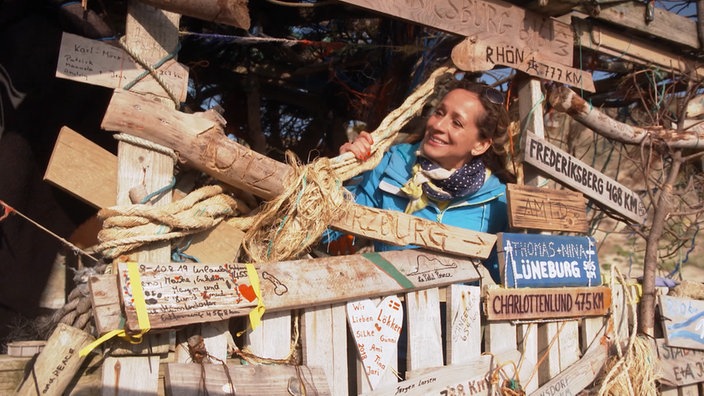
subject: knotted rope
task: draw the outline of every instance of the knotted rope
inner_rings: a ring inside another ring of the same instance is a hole
[[[103,221],[103,228],[98,235],[99,245],[93,249],[102,252],[105,258],[111,259],[129,251],[151,242],[172,240],[203,231],[214,227],[227,217],[235,214],[237,207],[236,200],[223,193],[222,186],[210,185],[194,191],[182,199],[164,206],[156,207],[142,204],[125,206],[117,206],[100,210],[97,217]]]

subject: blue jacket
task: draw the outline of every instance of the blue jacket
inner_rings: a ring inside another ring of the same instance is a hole
[[[426,207],[412,214],[416,216],[445,224],[493,234],[507,230],[508,224],[505,186],[495,175],[490,175],[481,188],[475,193],[452,202],[443,211],[431,200]],[[393,145],[382,159],[378,166],[356,178],[359,182],[347,187],[355,196],[355,201],[361,205],[404,212],[409,199],[400,189],[412,175],[412,168],[415,163],[419,143]],[[494,248],[490,257],[486,260],[485,264],[495,281],[499,281],[498,265]],[[413,246],[401,247],[374,241],[375,251],[383,251],[405,249]]]

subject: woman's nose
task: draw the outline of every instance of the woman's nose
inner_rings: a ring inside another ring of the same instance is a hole
[[[431,119],[431,124],[430,126],[434,129],[440,131],[446,131],[447,127],[448,127],[449,123],[448,117],[444,116],[436,116]]]

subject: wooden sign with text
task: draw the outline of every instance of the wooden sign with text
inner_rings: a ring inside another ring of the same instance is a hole
[[[585,234],[588,230],[588,224],[586,216],[586,201],[583,194],[569,190],[558,190],[513,184],[507,184],[507,195],[509,223],[512,228],[522,228],[543,230],[577,232]]]
[[[576,87],[589,92],[596,92],[591,73],[570,67],[571,63],[565,64],[543,59],[544,55],[542,51],[538,51],[529,43],[524,44],[519,42],[506,43],[503,37],[494,37],[483,40],[478,40],[474,37],[470,37],[456,45],[452,51],[452,59],[454,64],[462,70],[475,72],[491,70],[496,65],[503,65],[523,72],[534,77],[557,82]]]
[[[56,77],[111,88],[121,88],[141,76],[146,71],[143,67],[133,60],[131,56],[121,48],[103,42],[64,32],[59,52],[56,73]],[[157,70],[158,74],[179,100],[184,101],[187,95],[188,69],[174,60],[169,60]],[[132,89],[137,92],[156,92],[160,90],[159,84],[153,77],[148,75],[134,85]]]
[[[667,345],[671,347],[675,347],[704,350],[704,301],[698,300],[661,295],[659,297],[660,303],[659,305],[662,316],[662,321],[664,333]]]
[[[435,254],[417,249],[405,250],[258,264],[256,268],[261,286],[261,296],[267,312],[299,308],[394,294],[480,279],[475,266],[481,263],[452,256]],[[149,320],[152,329],[168,328],[188,324],[223,320],[231,317],[246,315],[258,302],[244,264],[232,263],[217,264],[185,263],[151,264],[139,263],[138,268]],[[126,263],[118,263],[119,288],[124,305],[128,329],[139,329],[135,308],[133,290]]]
[[[609,357],[608,344],[596,341],[587,349],[582,358],[565,369],[545,383],[541,387],[531,394],[531,396],[571,396],[581,394],[581,391],[592,385],[595,380],[600,376]]]
[[[499,377],[500,382],[509,378],[516,379],[521,383],[526,383],[535,365],[514,349],[492,354],[483,355],[463,364],[452,365],[439,368],[433,368],[421,370],[410,379],[391,385],[382,386],[372,392],[364,393],[363,396],[397,396],[456,395],[488,395],[491,387],[490,378],[494,368],[499,364],[506,362],[522,362],[519,366],[519,373],[514,372],[515,365],[505,365],[503,374],[509,377]]]
[[[377,1],[373,0],[342,0],[342,2],[358,6],[463,36],[475,38],[479,41],[494,37],[509,37],[520,47],[533,49],[540,52],[543,59],[565,65],[571,65],[573,61],[573,33],[570,25],[535,13],[501,0],[475,0],[471,1],[455,0],[436,1],[398,0]]]
[[[501,279],[505,287],[552,287],[575,286],[596,286],[601,285],[601,276],[597,257],[595,240],[591,237],[532,234],[498,233],[497,247]]]
[[[487,290],[485,301],[485,310],[488,320],[520,320],[549,319],[594,316],[602,316],[607,314],[611,305],[611,289],[602,285],[598,287],[557,288],[527,288],[521,289],[491,288]]]
[[[659,382],[665,382],[672,386],[683,386],[700,382],[704,382],[704,351],[695,349],[690,349],[667,346],[665,339],[655,339],[656,346],[661,378],[659,378]]]
[[[551,176],[558,182],[580,191],[590,198],[602,204],[617,213],[641,225],[646,219],[646,211],[641,199],[638,195],[613,179],[604,175],[581,161],[544,140],[531,133],[527,133],[524,151],[524,161]]]

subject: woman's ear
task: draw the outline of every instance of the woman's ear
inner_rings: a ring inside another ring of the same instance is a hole
[[[485,153],[491,146],[493,142],[492,139],[484,139],[477,141],[471,151],[472,156],[475,157],[479,156]]]

